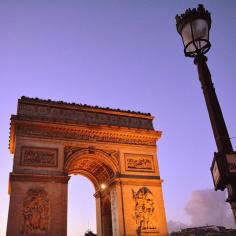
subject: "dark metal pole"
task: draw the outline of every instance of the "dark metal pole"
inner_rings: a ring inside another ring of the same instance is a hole
[[[233,153],[233,148],[231,143],[227,129],[223,116],[215,91],[211,78],[211,76],[210,72],[206,63],[207,59],[204,55],[200,55],[195,58],[194,62],[197,66],[198,69],[199,79],[200,80],[208,111],[212,127],[215,139],[216,144],[219,152],[223,154],[229,153]]]
[[[233,149],[227,129],[217,96],[211,79],[211,75],[206,62],[207,61],[207,57],[199,53],[195,58],[194,62],[197,66],[199,76],[199,80],[200,80],[208,111],[214,136],[218,151],[223,156],[221,157],[226,158],[225,154],[229,154],[233,153]],[[235,223],[236,221],[236,183],[231,183],[227,186],[228,192],[228,197],[227,201],[231,204],[231,207],[234,215]]]

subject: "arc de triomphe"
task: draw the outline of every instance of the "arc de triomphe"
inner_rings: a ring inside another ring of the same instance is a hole
[[[95,191],[97,230],[97,236],[168,236],[162,190],[162,181],[160,177],[157,159],[157,150],[156,141],[161,137],[161,132],[154,130],[152,122],[153,118],[150,114],[95,107],[84,105],[21,97],[18,101],[17,114],[11,116],[10,145],[10,150],[14,155],[13,169],[10,174],[9,187],[10,201],[7,231],[7,236],[67,236],[67,206],[68,182],[71,176],[79,174],[85,176],[93,183]]]

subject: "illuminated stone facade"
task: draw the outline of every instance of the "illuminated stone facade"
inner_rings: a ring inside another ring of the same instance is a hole
[[[11,120],[10,143],[10,150],[14,155],[14,162],[9,185],[10,201],[7,232],[7,236],[19,235],[24,236],[67,236],[67,206],[68,182],[71,176],[79,174],[85,176],[93,183],[95,191],[97,228],[97,236],[168,236],[162,190],[162,181],[160,177],[157,159],[157,152],[156,141],[161,137],[161,132],[154,130],[152,122],[153,117],[149,114],[95,107],[84,105],[59,102],[22,97],[18,102],[17,115],[12,115]]]

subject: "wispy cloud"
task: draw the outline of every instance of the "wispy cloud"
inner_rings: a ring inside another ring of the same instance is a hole
[[[191,199],[188,202],[185,209],[186,213],[189,215],[191,222],[192,226],[212,225],[216,225],[228,227],[234,227],[233,216],[229,204],[225,202],[226,196],[225,192],[219,191],[215,191],[211,189],[206,189],[204,190],[192,191]]]
[[[217,191],[217,192],[212,189],[206,189],[202,190],[197,190],[192,192],[190,200],[186,204],[185,210],[187,214],[190,218],[190,224],[188,225],[182,222],[174,221],[170,220],[168,223],[169,232],[178,231],[182,228],[210,225],[223,226],[227,228],[235,228],[233,216],[229,204],[225,202],[226,197],[226,193],[221,191]]]

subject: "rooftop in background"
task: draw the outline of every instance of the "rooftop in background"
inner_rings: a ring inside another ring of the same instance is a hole
[[[84,236],[97,236],[97,234],[94,234],[92,231],[88,230],[85,234]]]
[[[178,232],[173,232],[169,235],[172,236],[236,236],[236,229],[226,229],[225,227],[219,226],[204,226],[200,227],[197,227],[182,229]]]

